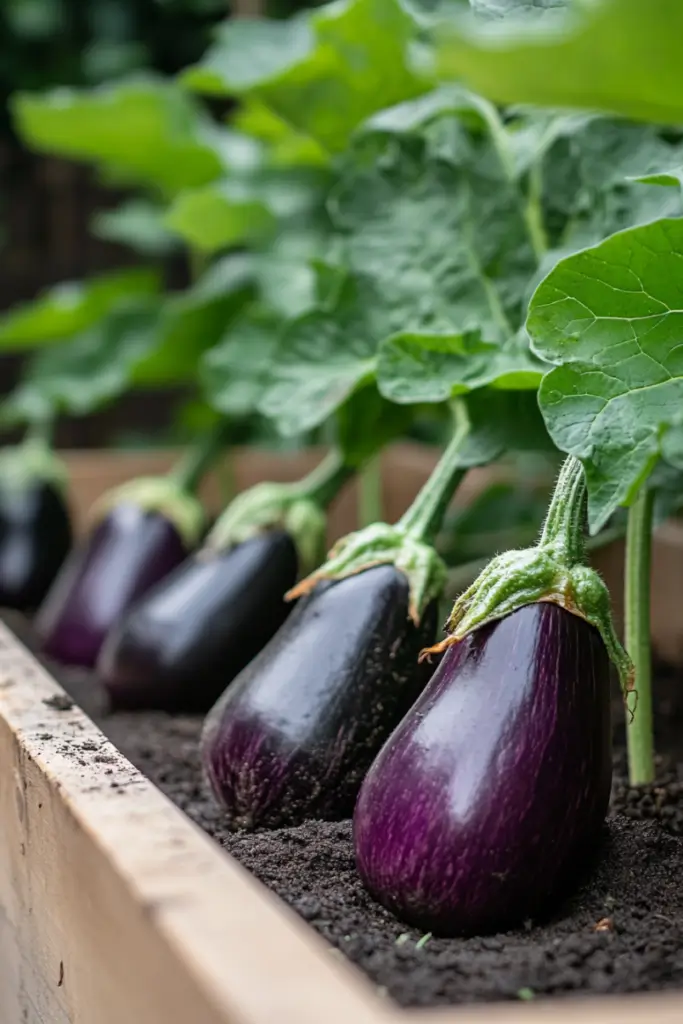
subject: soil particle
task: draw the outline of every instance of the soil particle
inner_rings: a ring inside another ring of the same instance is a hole
[[[60,711],[71,711],[75,705],[75,701],[61,694],[56,694],[52,697],[43,699],[43,704],[53,710]]]
[[[442,939],[412,930],[374,902],[364,890],[355,872],[350,822],[307,822],[299,827],[249,833],[230,833],[203,782],[197,752],[201,719],[156,713],[107,715],[98,686],[89,676],[56,673],[77,703],[86,710],[119,749],[225,849],[297,911],[315,930],[368,974],[377,986],[404,1006],[444,1005],[495,1000],[525,1000],[547,995],[622,993],[683,987],[683,740],[682,715],[683,684],[660,676],[658,684],[667,695],[665,716],[660,702],[658,748],[667,752],[655,784],[634,789],[628,785],[622,739],[618,732],[612,805],[594,870],[571,899],[547,922],[526,921],[517,929],[503,934],[466,939]]]

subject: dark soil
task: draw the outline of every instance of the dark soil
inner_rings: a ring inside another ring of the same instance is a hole
[[[362,888],[354,869],[350,822],[330,823],[311,821],[299,827],[252,833],[229,833],[222,824],[221,814],[204,788],[196,752],[201,719],[152,713],[108,715],[98,685],[90,676],[53,670],[75,701],[89,713],[116,746],[187,814],[397,1001],[406,1006],[446,1004],[504,999],[527,999],[546,994],[635,992],[683,986],[683,680],[660,671],[656,688],[658,749],[665,751],[657,784],[633,791],[626,782],[624,746],[617,746],[612,808],[596,867],[579,891],[548,924],[529,920],[518,930],[483,938],[443,939],[420,935],[373,902]]]

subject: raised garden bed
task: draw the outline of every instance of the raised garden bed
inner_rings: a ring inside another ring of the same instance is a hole
[[[269,1022],[381,1021],[521,1021],[667,1022],[680,1019],[679,998],[672,990],[683,982],[683,914],[679,881],[683,864],[683,789],[677,773],[683,747],[677,732],[683,709],[676,670],[659,674],[659,748],[672,756],[657,787],[634,795],[616,775],[614,812],[595,874],[553,923],[536,924],[507,935],[467,941],[424,938],[373,905],[354,877],[348,823],[315,823],[273,833],[230,835],[222,831],[220,816],[203,790],[196,760],[197,718],[104,714],[96,686],[86,676],[60,676],[72,699],[26,649],[30,634],[18,619],[0,629],[0,854],[0,1021],[110,1023],[115,1021],[265,1024]],[[683,529],[670,523],[655,540],[654,647],[670,663],[679,663],[683,642],[673,597],[683,566]],[[429,469],[431,457],[412,449],[414,480],[405,450],[388,474],[413,491]],[[653,990],[653,995],[547,1000],[544,996]],[[183,811],[228,848],[229,856],[191,824]],[[294,908],[295,914],[242,868],[246,867]],[[607,551],[600,558],[608,576],[619,560]],[[466,1005],[485,1000],[513,1000],[481,1007]],[[80,702],[109,739],[78,709]],[[346,964],[347,957],[363,969],[367,978]]]

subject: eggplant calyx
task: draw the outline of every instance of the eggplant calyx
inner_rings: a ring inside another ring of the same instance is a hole
[[[157,477],[142,477],[128,482],[105,493],[95,504],[91,512],[91,524],[96,524],[117,506],[131,503],[146,512],[157,513],[173,524],[187,548],[194,548],[199,541],[205,527],[205,513],[200,501],[181,487],[170,475]]]
[[[421,658],[438,653],[463,639],[477,628],[502,618],[527,605],[540,602],[555,603],[570,613],[583,619],[598,630],[610,658],[616,667],[625,696],[634,689],[634,670],[631,660],[617,638],[610,611],[610,597],[606,585],[596,572],[583,564],[569,565],[558,548],[551,543],[525,549],[509,551],[493,558],[472,585],[457,598],[445,627],[449,634],[446,639],[421,653]]]
[[[215,523],[204,545],[206,551],[225,551],[264,532],[280,528],[287,530],[295,545],[302,572],[309,572],[319,563],[324,554],[326,523],[325,513],[318,503],[301,493],[301,488],[296,484],[262,483],[253,487],[236,497]]]
[[[0,453],[0,482],[3,488],[21,490],[34,483],[38,482],[52,485],[63,494],[68,488],[68,474],[64,465],[47,444],[29,439],[22,444],[5,448]]]
[[[308,593],[322,580],[340,580],[357,574],[379,565],[390,564],[406,576],[409,586],[409,615],[417,626],[425,609],[430,601],[441,594],[445,585],[447,573],[445,564],[431,546],[417,539],[399,526],[392,526],[382,523],[375,523],[361,530],[349,534],[338,541],[331,550],[325,564],[300,582],[284,596],[288,601]]]

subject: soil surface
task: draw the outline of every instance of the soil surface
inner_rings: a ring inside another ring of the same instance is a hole
[[[523,1000],[550,994],[620,993],[683,987],[683,680],[660,670],[655,690],[658,749],[664,751],[656,784],[633,791],[626,782],[622,730],[617,727],[612,807],[594,872],[552,920],[542,924],[529,920],[519,930],[473,939],[439,939],[408,928],[369,898],[355,873],[350,822],[309,822],[300,827],[250,833],[230,833],[223,827],[221,814],[205,789],[196,753],[201,718],[154,713],[109,715],[97,681],[83,673],[69,673],[50,667],[72,697],[94,719],[115,745],[192,819],[292,907],[338,950],[357,964],[383,990],[404,1006],[421,1006],[506,999]],[[31,636],[7,615],[8,624],[27,641]]]

